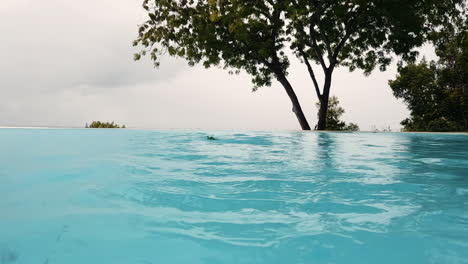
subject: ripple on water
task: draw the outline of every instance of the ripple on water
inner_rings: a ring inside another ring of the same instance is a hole
[[[208,131],[204,132],[170,131],[113,131],[66,130],[50,135],[48,131],[23,131],[16,133],[0,130],[0,145],[8,145],[10,149],[0,148],[0,210],[0,263],[105,263],[382,263],[399,263],[403,258],[409,263],[465,263],[468,258],[468,213],[468,159],[468,137],[460,135],[349,133],[255,132]],[[214,136],[218,140],[207,140],[207,136]]]

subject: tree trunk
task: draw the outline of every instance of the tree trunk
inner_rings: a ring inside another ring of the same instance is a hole
[[[317,130],[326,130],[326,124],[328,105],[328,97],[322,96],[321,95],[320,104],[320,108],[318,114],[318,119]]]
[[[294,112],[299,122],[302,129],[303,130],[311,130],[310,126],[309,125],[303,112],[297,97],[291,85],[287,79],[282,72],[278,72],[277,71],[276,76],[278,80],[282,85],[285,89],[292,103],[293,107],[292,111]]]
[[[326,122],[327,118],[328,106],[329,98],[331,83],[332,74],[332,70],[328,70],[330,71],[325,72],[325,81],[322,95],[318,95],[320,100],[320,107],[318,115],[318,119],[317,130],[326,130],[327,126]]]

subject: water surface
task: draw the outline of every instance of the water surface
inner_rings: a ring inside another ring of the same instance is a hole
[[[84,129],[0,129],[0,264],[21,263],[112,264],[188,263],[192,264],[245,263],[267,264],[278,263],[468,263],[468,136],[439,134],[274,132],[105,130]],[[207,140],[207,136],[215,136],[218,140]]]

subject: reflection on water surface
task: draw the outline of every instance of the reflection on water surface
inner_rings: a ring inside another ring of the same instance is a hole
[[[2,129],[0,133],[0,210],[0,263],[289,263],[468,263],[468,135],[381,133],[231,132],[210,131],[206,132],[116,130],[46,130]],[[208,141],[206,135],[214,135],[220,140]]]

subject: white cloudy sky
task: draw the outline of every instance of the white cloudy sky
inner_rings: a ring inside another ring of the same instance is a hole
[[[278,83],[252,94],[250,79],[245,75],[232,76],[219,69],[207,70],[201,67],[189,67],[181,59],[165,58],[159,69],[154,69],[149,61],[134,62],[131,55],[136,51],[130,44],[136,36],[137,25],[145,19],[140,0],[0,0],[0,126],[66,126],[79,127],[93,120],[114,121],[139,128],[264,129],[300,129],[288,98],[282,87]],[[358,72],[350,73],[341,68],[335,72],[332,94],[337,95],[346,111],[344,119],[350,122],[357,122],[364,131],[374,126],[378,128],[389,125],[394,129],[399,128],[399,122],[408,115],[406,107],[392,96],[387,81],[395,76],[395,66],[383,73],[377,71],[367,78]],[[304,65],[295,61],[290,72],[290,77],[311,125],[316,123],[316,98]]]

